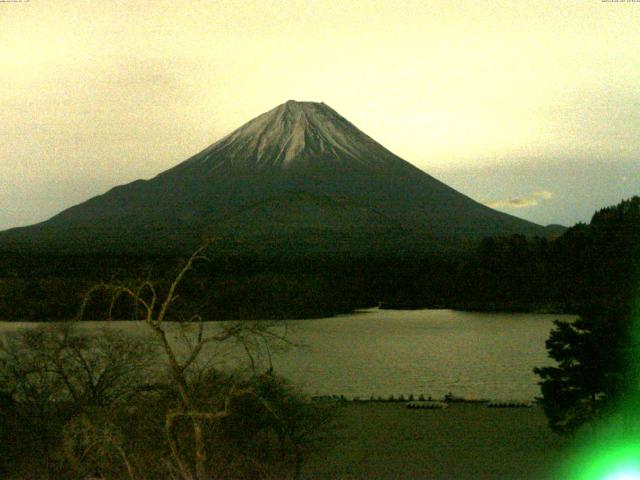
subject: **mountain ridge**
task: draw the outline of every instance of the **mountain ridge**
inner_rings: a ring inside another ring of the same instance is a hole
[[[0,232],[0,247],[72,249],[107,250],[158,250],[191,248],[205,236],[213,235],[224,239],[219,246],[224,250],[239,238],[245,248],[265,249],[265,237],[275,253],[284,244],[296,246],[283,248],[283,255],[292,249],[301,253],[318,251],[329,252],[338,247],[343,252],[366,252],[373,238],[391,253],[395,251],[456,248],[473,243],[486,236],[516,233],[545,236],[545,228],[487,207],[458,192],[392,153],[324,103],[290,100],[256,117],[186,160],[148,180],[139,180],[117,187],[72,207],[37,225]]]

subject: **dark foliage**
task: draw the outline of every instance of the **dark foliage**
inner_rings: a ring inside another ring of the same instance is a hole
[[[636,291],[640,264],[640,197],[634,197],[615,206],[602,209],[594,214],[590,224],[577,224],[555,240],[538,239],[528,240],[521,236],[491,238],[484,240],[474,257],[462,267],[464,274],[459,277],[463,291],[458,292],[462,307],[494,306],[515,309],[539,309],[557,311],[579,312],[586,308],[608,307],[621,309],[626,307]]]
[[[592,309],[573,322],[556,321],[546,345],[550,355],[559,365],[555,367],[534,368],[535,373],[541,377],[541,403],[548,418],[550,427],[556,432],[564,434],[573,433],[585,424],[596,421],[618,404],[627,395],[633,394],[629,366],[629,353],[634,347],[630,330],[631,320],[630,313],[608,309]]]
[[[175,383],[158,369],[158,352],[149,347],[150,340],[110,331],[85,333],[75,325],[55,324],[22,331],[3,340],[0,351],[0,472],[3,478],[35,478],[72,479],[94,477],[132,480],[142,478],[176,478],[180,476],[171,451],[171,441],[177,449],[177,457],[188,458],[194,447],[191,421],[188,416],[179,416],[173,428],[167,429],[166,419],[174,412],[183,412],[185,408]],[[187,385],[193,403],[190,408],[205,415],[224,412],[221,418],[204,422],[207,458],[206,469],[213,478],[296,478],[308,454],[318,448],[318,441],[330,432],[333,415],[331,406],[315,404],[304,397],[284,379],[270,372],[260,374],[253,371],[227,373],[211,368],[198,368],[189,375]],[[229,392],[247,392],[236,397]]]
[[[546,345],[550,356],[559,363],[556,367],[535,368],[535,372],[541,377],[542,403],[552,428],[559,433],[573,433],[584,424],[595,422],[613,407],[624,405],[624,412],[638,411],[628,406],[637,404],[639,389],[640,342],[638,299],[640,280],[640,197],[635,197],[616,206],[599,211],[594,216],[589,226],[579,225],[567,232],[558,242],[558,246],[565,253],[558,262],[568,282],[561,284],[560,292],[579,310],[580,317],[573,322],[556,321]]]
[[[0,412],[6,442],[1,443],[0,462],[7,473],[28,478],[64,478],[65,463],[60,456],[61,434],[66,423],[76,416],[93,409],[109,410],[116,405],[123,406],[145,382],[149,360],[153,350],[148,343],[132,335],[126,336],[114,331],[99,332],[94,335],[84,333],[70,324],[57,324],[36,327],[5,335],[0,344],[0,391],[4,400]]]
[[[229,252],[218,256],[210,263],[196,266],[192,275],[184,281],[180,299],[170,319],[177,320],[195,310],[207,319],[306,318],[345,313],[358,308],[380,305],[384,308],[412,308],[443,307],[473,310],[578,312],[587,305],[623,305],[640,267],[638,214],[640,198],[636,197],[595,213],[590,224],[577,224],[555,239],[531,238],[520,235],[487,238],[467,253],[425,253],[418,255],[394,251],[368,256],[333,253],[283,256]],[[136,282],[151,277],[158,280],[158,289],[167,288],[182,260],[177,256],[110,256],[37,254],[28,256],[4,251],[0,256],[0,318],[26,320],[71,319],[77,314],[79,302],[89,285],[114,279]],[[104,319],[106,299],[96,298],[84,316],[89,319]],[[115,319],[132,318],[132,304],[123,299],[112,312]]]

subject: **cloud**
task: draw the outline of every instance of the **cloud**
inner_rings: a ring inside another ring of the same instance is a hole
[[[539,205],[537,199],[533,198],[527,198],[517,197],[512,199],[492,201],[485,202],[485,205],[492,208],[521,208]]]
[[[538,197],[544,200],[547,200],[552,198],[553,197],[553,193],[549,191],[543,190],[539,191],[533,192],[533,196]]]
[[[491,208],[520,208],[533,207],[539,205],[541,200],[548,200],[553,197],[553,193],[549,191],[544,190],[532,192],[530,196],[517,197],[500,200],[489,200],[482,203]]]

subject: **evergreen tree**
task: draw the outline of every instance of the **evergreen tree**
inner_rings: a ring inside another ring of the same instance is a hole
[[[572,433],[586,423],[592,423],[614,408],[622,406],[621,412],[627,422],[638,415],[640,381],[640,288],[640,197],[633,198],[595,213],[589,226],[574,227],[560,239],[565,265],[570,265],[572,270],[568,290],[580,306],[581,317],[572,322],[556,321],[546,345],[550,357],[557,361],[557,366],[533,369],[541,378],[542,404],[552,429],[560,433]]]
[[[554,321],[555,327],[546,343],[550,357],[557,361],[558,366],[535,368],[534,372],[541,377],[542,405],[552,430],[564,434],[572,433],[585,424],[596,421],[609,411],[634,394],[633,379],[637,378],[631,364],[634,350],[631,316],[628,310],[608,308],[591,308],[573,322]]]

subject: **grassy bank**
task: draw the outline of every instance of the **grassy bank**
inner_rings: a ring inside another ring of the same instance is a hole
[[[310,479],[554,479],[554,472],[562,458],[563,441],[549,430],[542,410],[538,407],[522,409],[493,409],[480,404],[453,404],[443,410],[409,410],[401,403],[349,402],[340,407],[338,437],[327,452],[312,458],[303,471],[303,478]]]

